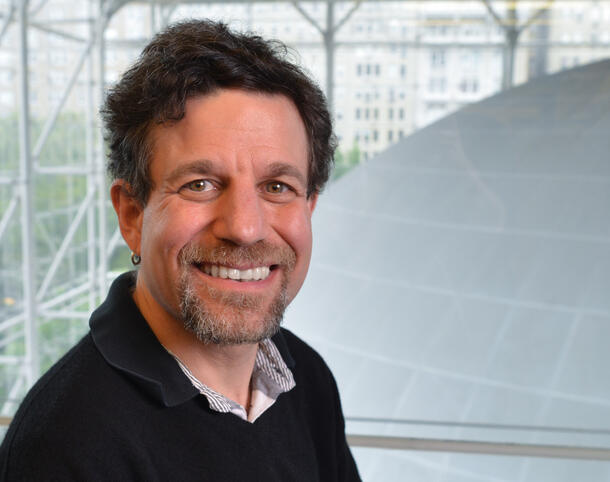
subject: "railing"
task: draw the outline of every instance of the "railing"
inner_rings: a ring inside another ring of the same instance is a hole
[[[493,423],[477,423],[445,420],[397,419],[392,418],[347,416],[348,443],[354,447],[461,453],[513,456],[609,461],[610,457],[610,447],[600,446],[571,445],[540,443],[522,443],[514,439],[516,433],[558,435],[562,441],[575,436],[605,437],[604,442],[610,437],[610,429],[597,428],[542,426]],[[371,430],[370,424],[377,427],[381,425],[388,427],[410,426],[409,432],[421,434],[421,428],[430,429],[457,429],[475,431],[472,436],[441,439],[437,437],[377,435],[382,431],[377,428]],[[495,437],[499,434],[501,440],[480,440],[483,430]],[[367,434],[357,434],[363,425],[356,424],[365,424]]]
[[[452,440],[400,437],[351,434],[347,436],[349,446],[358,447],[445,452],[472,453],[490,455],[499,455],[571,459],[592,460],[610,460],[610,449],[594,447],[585,447],[550,445],[488,442],[476,441]]]

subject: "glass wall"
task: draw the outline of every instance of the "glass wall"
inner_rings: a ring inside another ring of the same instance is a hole
[[[287,42],[293,57],[311,73],[330,98],[339,142],[333,179],[314,214],[315,248],[309,279],[288,312],[284,323],[319,350],[333,369],[341,391],[349,434],[609,449],[610,394],[605,337],[610,327],[610,136],[610,0],[429,1],[166,3],[50,0],[30,3],[26,15],[17,1],[0,1],[0,415],[11,417],[30,385],[88,330],[87,317],[105,295],[110,280],[129,267],[129,253],[120,236],[108,199],[98,109],[105,90],[135,58],[152,35],[170,22],[193,17],[221,19],[238,28]],[[483,480],[610,480],[607,462],[553,460],[485,455],[432,454],[405,450],[355,448],[365,480]]]

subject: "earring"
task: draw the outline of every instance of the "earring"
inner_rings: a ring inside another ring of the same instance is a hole
[[[141,261],[141,256],[133,252],[131,254],[131,261],[133,265],[139,265]]]

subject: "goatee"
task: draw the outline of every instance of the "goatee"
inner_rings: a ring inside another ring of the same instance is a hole
[[[179,293],[181,316],[185,328],[196,336],[201,342],[222,345],[257,343],[272,336],[279,330],[288,301],[287,291],[288,277],[297,262],[294,251],[288,247],[276,247],[263,240],[251,246],[234,246],[225,244],[208,249],[191,242],[181,250],[179,257],[182,269],[180,279]],[[268,297],[258,294],[231,292],[224,292],[204,283],[193,275],[192,269],[197,269],[204,264],[230,266],[246,265],[259,266],[271,266],[275,269],[281,269],[282,277],[279,290],[266,309],[265,302]],[[215,308],[206,305],[204,298],[212,299]]]

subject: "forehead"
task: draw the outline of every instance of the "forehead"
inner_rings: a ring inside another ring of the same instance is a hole
[[[247,92],[240,90],[223,89],[209,95],[191,98],[186,102],[185,115],[181,121],[154,126],[150,134],[152,151],[150,168],[153,179],[157,179],[180,164],[202,160],[210,161],[226,168],[238,167],[248,162],[262,165],[269,163],[288,162],[299,168],[307,177],[308,169],[308,143],[304,124],[294,103],[284,95]]]

